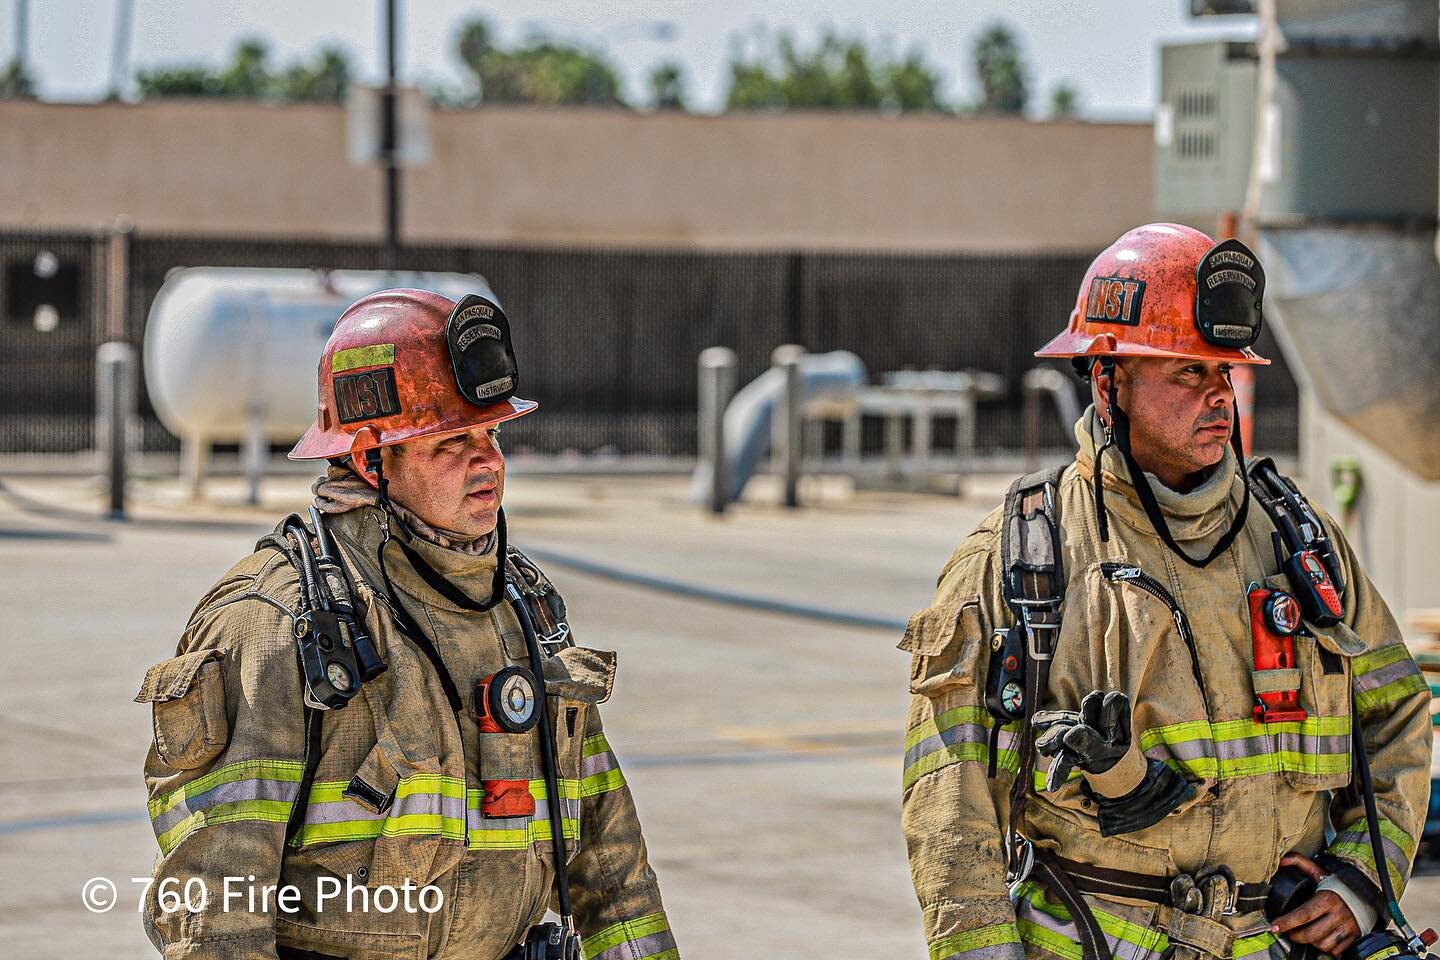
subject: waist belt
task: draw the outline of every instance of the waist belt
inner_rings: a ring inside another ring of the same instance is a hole
[[[1056,862],[1076,888],[1083,893],[1140,900],[1174,908],[1186,913],[1232,915],[1263,910],[1271,888],[1269,883],[1237,883],[1231,871],[1223,866],[1198,871],[1195,875],[1183,874],[1173,877],[1150,875],[1080,863],[1057,856]],[[1212,911],[1217,896],[1222,898],[1219,911]]]

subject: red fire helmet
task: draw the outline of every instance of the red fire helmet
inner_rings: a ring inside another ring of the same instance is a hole
[[[1264,274],[1255,255],[1238,240],[1216,241],[1198,230],[1174,223],[1154,223],[1131,229],[1095,258],[1084,278],[1067,329],[1034,354],[1040,358],[1085,358],[1109,355],[1228,361],[1235,364],[1267,364],[1271,362],[1250,350],[1261,329]]]
[[[507,321],[495,302],[469,294],[458,304],[439,294],[416,289],[389,289],[363,297],[343,312],[323,351],[318,370],[318,407],[316,420],[288,455],[293,460],[325,459],[362,454],[371,448],[388,446],[420,438],[455,433],[520,417],[539,406],[534,402],[513,397],[515,371]],[[461,394],[461,377],[477,369],[474,359],[459,354],[471,350],[490,353],[480,358],[478,370],[494,372],[495,378],[480,384],[473,394],[490,402],[473,402]]]

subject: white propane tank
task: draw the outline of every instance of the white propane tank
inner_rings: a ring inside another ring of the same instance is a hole
[[[450,273],[202,267],[172,270],[156,297],[146,324],[143,350],[145,383],[153,407],[164,426],[181,439],[185,472],[197,495],[203,482],[210,444],[243,443],[253,502],[258,499],[258,481],[269,443],[294,441],[311,425],[317,409],[316,370],[325,343],[343,309],[367,294],[394,286],[431,290],[455,300],[470,292],[495,297],[487,282],[479,276]]]

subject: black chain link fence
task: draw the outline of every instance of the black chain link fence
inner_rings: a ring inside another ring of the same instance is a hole
[[[1023,449],[1021,376],[1037,362],[1030,354],[1064,325],[1091,254],[947,254],[618,251],[425,246],[402,251],[400,269],[478,273],[488,279],[513,321],[524,395],[542,401],[542,414],[525,418],[507,431],[510,450],[691,456],[696,450],[695,406],[698,353],[707,346],[729,346],[738,353],[740,385],[766,370],[774,346],[794,342],[814,352],[848,349],[862,357],[874,382],[886,371],[981,369],[1004,375],[1008,394],[980,407],[978,439],[981,454]],[[72,452],[93,447],[94,350],[104,338],[108,238],[84,235],[0,234],[0,290],[5,336],[0,358],[0,452]],[[191,265],[379,270],[384,252],[378,244],[135,234],[128,239],[124,273],[126,338],[140,346],[149,309],[170,270]],[[1257,348],[1277,361],[1257,377],[1256,447],[1269,452],[1293,452],[1297,441],[1297,387],[1268,331]],[[142,389],[142,436],[145,450],[178,450],[178,440],[159,423]],[[1046,415],[1042,446],[1068,447],[1068,430]],[[878,446],[878,429],[869,429],[865,446]]]

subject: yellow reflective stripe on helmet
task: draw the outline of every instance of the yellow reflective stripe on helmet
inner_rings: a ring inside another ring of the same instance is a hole
[[[679,954],[665,914],[661,912],[619,922],[606,927],[591,936],[582,939],[583,955],[589,960],[678,960]]]
[[[243,821],[287,823],[303,774],[303,763],[289,761],[254,759],[228,764],[150,801],[148,807],[154,832],[163,855],[167,855],[188,835],[204,826]]]
[[[989,741],[996,721],[984,707],[962,706],[945,711],[912,727],[907,733],[902,784],[906,790],[919,778],[949,765],[964,762],[988,764],[990,757]],[[1003,725],[997,739],[997,767],[1013,773],[1019,767],[1019,756],[1016,748],[1018,723]]]
[[[1001,923],[986,926],[946,937],[929,944],[929,960],[989,960],[993,958],[1023,958],[1020,934],[1015,924]]]
[[[331,373],[339,373],[363,367],[395,364],[395,344],[377,344],[363,347],[359,347],[338,351],[331,356]]]

